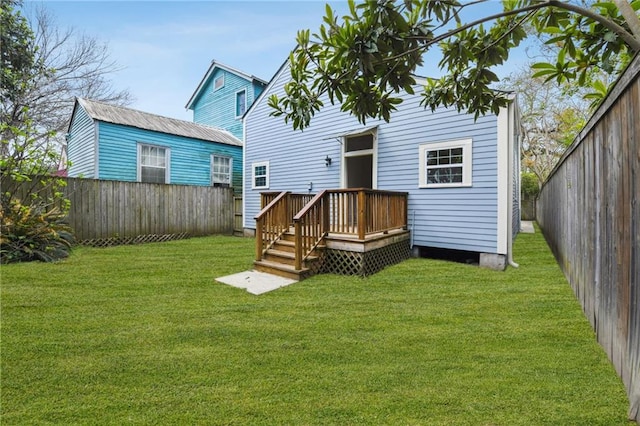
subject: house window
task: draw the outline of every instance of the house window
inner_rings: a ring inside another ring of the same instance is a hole
[[[169,149],[157,146],[140,144],[138,147],[138,166],[138,181],[148,183],[160,183],[164,184],[169,182],[169,161],[170,153]]]
[[[236,117],[242,117],[244,114],[246,110],[246,90],[242,90],[237,92],[236,93]]]
[[[211,162],[211,182],[213,186],[230,186],[232,179],[232,159],[229,157],[225,157],[216,155],[212,155]]]
[[[265,189],[269,187],[269,162],[261,162],[257,163],[252,163],[252,189]]]
[[[460,140],[434,143],[422,144],[419,147],[419,187],[423,188],[446,187],[454,187],[471,186],[472,168],[472,139]]]
[[[214,86],[213,90],[216,91],[224,87],[224,75],[221,75],[214,80]]]

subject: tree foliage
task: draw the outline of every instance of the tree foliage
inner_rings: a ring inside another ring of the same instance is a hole
[[[29,19],[22,14],[21,0],[0,0],[1,65],[0,146],[0,262],[35,260],[51,261],[67,255],[73,241],[71,230],[63,223],[70,204],[64,194],[65,181],[54,174],[60,161],[60,149],[76,95],[119,104],[130,103],[131,97],[128,91],[115,90],[108,78],[119,66],[110,60],[107,46],[93,38],[77,33],[72,29],[61,30],[46,9],[35,9]]]
[[[553,84],[546,84],[542,77],[532,77],[528,66],[504,79],[501,83],[500,87],[505,90],[517,90],[520,110],[520,122],[522,171],[531,173],[537,178],[537,186],[541,186],[555,165],[566,149],[573,141],[586,122],[590,111],[588,102],[582,98],[586,89],[580,91],[566,84],[557,85]]]
[[[437,46],[443,54],[438,66],[445,72],[443,77],[430,79],[423,93],[423,106],[433,109],[439,106],[451,106],[478,115],[497,111],[508,102],[506,95],[493,89],[499,79],[493,69],[507,61],[510,51],[517,46],[529,35],[526,29],[539,36],[548,36],[547,42],[558,47],[558,54],[553,64],[547,63],[536,65],[537,75],[558,82],[572,81],[586,85],[594,67],[613,72],[620,71],[617,60],[640,50],[640,22],[637,15],[640,0],[628,3],[624,0],[597,3],[593,8],[571,2],[552,0],[503,0],[503,12],[464,23],[461,16],[468,10],[481,8],[485,0],[462,2],[454,0],[372,0],[357,4],[349,0],[349,14],[339,19],[328,5],[323,23],[317,33],[311,34],[309,30],[299,31],[297,39],[298,47],[290,56],[291,81],[285,85],[285,97],[270,96],[269,100],[273,116],[282,116],[298,130],[308,126],[312,117],[323,105],[322,97],[326,95],[331,103],[340,102],[342,110],[351,113],[363,123],[370,118],[389,120],[391,113],[401,101],[399,91],[413,93],[416,82],[412,74],[422,65],[425,53]]]
[[[521,193],[523,198],[528,197],[534,197],[538,195],[540,189],[537,177],[534,173],[528,172],[523,172],[521,175]]]
[[[65,145],[64,137],[73,106],[75,97],[84,97],[110,103],[125,105],[131,102],[132,98],[128,90],[116,90],[108,77],[120,68],[109,56],[108,46],[94,38],[78,32],[72,28],[61,29],[57,24],[54,17],[44,8],[30,9],[26,18],[19,10],[20,2],[16,0],[1,0],[3,19],[17,21],[20,25],[2,25],[3,45],[5,37],[10,38],[12,33],[30,33],[28,43],[11,43],[15,48],[5,51],[3,47],[3,69],[5,69],[5,58],[21,71],[8,73],[22,86],[18,87],[9,79],[3,80],[3,95],[0,107],[0,120],[11,126],[20,127],[28,120],[39,133],[33,135],[44,149],[60,149],[60,145]]]

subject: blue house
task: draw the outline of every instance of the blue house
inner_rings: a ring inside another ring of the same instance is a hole
[[[231,186],[238,195],[242,193],[242,142],[229,132],[213,127],[160,116],[136,110],[77,97],[68,129],[67,142],[67,155],[71,164],[67,176],[109,180],[170,184]]]
[[[489,114],[478,118],[449,108],[439,108],[434,113],[420,105],[422,82],[418,81],[414,94],[400,94],[403,100],[388,122],[373,119],[364,126],[327,99],[304,132],[296,131],[280,117],[271,117],[267,99],[272,93],[282,97],[291,73],[286,62],[245,115],[244,192],[244,225],[246,234],[256,233],[256,268],[297,278],[319,271],[367,274],[410,255],[460,255],[491,268],[502,269],[511,261],[512,242],[519,229],[519,181],[518,112],[515,100],[496,115]],[[285,223],[277,223],[279,215],[287,216]]]
[[[217,127],[227,130],[239,139],[243,140],[243,131],[242,118],[248,108],[259,96],[268,82],[223,64],[214,60],[193,94],[185,106],[188,110],[193,110],[193,122]]]

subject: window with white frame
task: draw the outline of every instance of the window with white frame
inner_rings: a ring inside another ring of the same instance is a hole
[[[260,162],[252,164],[252,189],[265,189],[269,187],[269,162]]]
[[[236,93],[236,117],[242,117],[244,114],[246,110],[246,90],[242,90],[237,92]]]
[[[231,185],[232,177],[232,158],[213,154],[211,157],[211,182],[213,186],[227,186]]]
[[[214,84],[213,89],[215,91],[221,89],[223,86],[224,88],[224,75],[225,74],[221,75],[214,80]]]
[[[160,183],[164,184],[169,182],[169,163],[170,149],[152,145],[140,144],[138,146],[138,181],[148,183]]]
[[[471,186],[472,182],[472,140],[469,139],[442,142],[421,144],[419,147],[419,187],[423,188],[446,187],[456,187]]]

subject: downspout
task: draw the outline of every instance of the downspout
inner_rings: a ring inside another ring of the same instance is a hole
[[[514,149],[515,141],[519,139],[519,137],[516,133],[516,127],[515,123],[516,117],[517,100],[515,96],[508,110],[508,129],[509,133],[508,140],[508,164],[507,168],[508,172],[508,186],[509,194],[507,228],[507,261],[509,265],[515,268],[520,267],[513,259],[513,222],[514,180]]]

